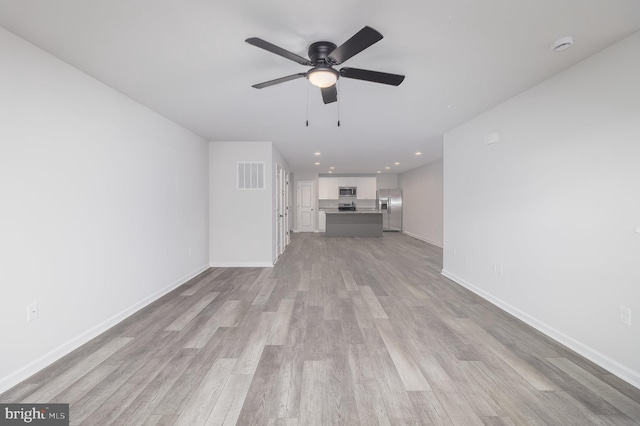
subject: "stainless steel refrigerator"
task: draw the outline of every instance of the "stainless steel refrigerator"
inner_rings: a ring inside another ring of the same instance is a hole
[[[399,189],[382,189],[377,191],[377,207],[383,214],[383,231],[402,231],[402,191]]]

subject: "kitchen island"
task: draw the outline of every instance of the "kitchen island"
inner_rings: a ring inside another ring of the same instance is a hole
[[[382,212],[374,210],[340,211],[336,209],[326,209],[326,226],[325,237],[383,237],[383,227]]]

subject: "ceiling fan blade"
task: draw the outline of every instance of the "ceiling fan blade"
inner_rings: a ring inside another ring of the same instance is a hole
[[[335,64],[340,64],[369,47],[383,38],[382,34],[370,27],[366,26],[340,46],[333,50],[328,57]]]
[[[323,100],[323,102],[326,104],[338,101],[337,100],[337,89],[335,84],[329,87],[321,89]]]
[[[341,68],[340,73],[341,77],[356,79],[379,83],[397,86],[403,82],[405,76],[401,75],[387,73],[354,68]]]
[[[252,37],[245,40],[246,42],[250,44],[268,51],[298,63],[302,65],[306,65],[310,66],[313,65],[309,60],[305,58],[293,53],[273,44],[259,38]]]
[[[251,86],[254,88],[260,89],[274,85],[282,83],[303,77],[307,74],[305,73],[297,73],[299,74],[294,74],[289,76],[283,77],[276,79],[257,84]]]

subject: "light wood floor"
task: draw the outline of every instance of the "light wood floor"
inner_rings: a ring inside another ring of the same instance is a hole
[[[442,250],[400,234],[386,233],[382,239],[330,239],[317,235],[297,234],[275,268],[212,268],[1,396],[0,402],[70,402],[71,424],[160,425],[238,424],[243,425],[377,425],[640,425],[640,391],[542,335],[440,275]]]

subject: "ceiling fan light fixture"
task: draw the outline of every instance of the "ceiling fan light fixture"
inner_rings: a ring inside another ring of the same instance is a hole
[[[307,79],[315,86],[322,88],[327,88],[333,86],[336,82],[338,78],[338,72],[330,67],[322,67],[318,66],[310,70],[307,74]]]

